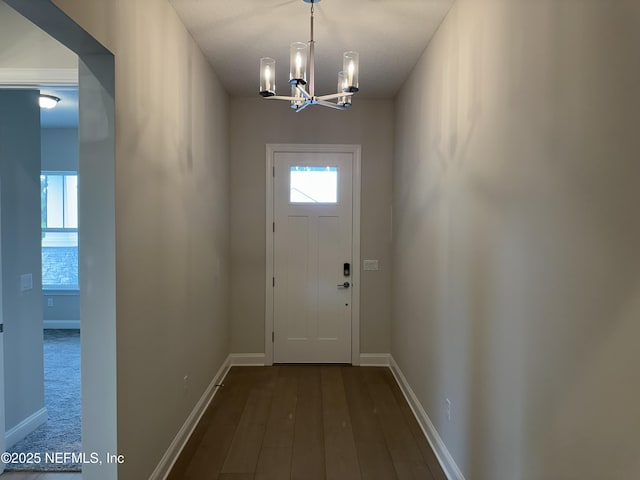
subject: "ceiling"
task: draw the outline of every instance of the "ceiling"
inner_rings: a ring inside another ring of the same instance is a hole
[[[36,69],[77,70],[77,56],[66,47],[0,0],[0,69]]]
[[[342,70],[342,53],[348,50],[358,51],[360,55],[360,96],[370,98],[393,98],[402,85],[455,0],[321,0],[315,7],[316,79],[316,94],[332,93],[336,90],[338,70]],[[289,45],[295,41],[308,42],[310,5],[300,0],[169,0],[207,57],[225,87],[232,96],[257,96],[259,81],[259,58],[268,56],[276,59],[276,82],[278,95],[288,95]]]
[[[75,54],[0,0],[0,89],[27,89],[38,90],[42,93],[56,96],[61,99],[56,107],[49,110],[41,109],[41,127],[46,128],[78,128],[78,95],[77,84],[78,58]]]

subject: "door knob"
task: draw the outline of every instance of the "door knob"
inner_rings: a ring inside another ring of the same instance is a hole
[[[345,288],[345,289],[350,287],[350,283],[348,281],[344,281],[346,282],[337,285],[339,289],[340,288]]]

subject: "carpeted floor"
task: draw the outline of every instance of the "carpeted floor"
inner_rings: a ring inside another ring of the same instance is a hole
[[[81,452],[81,446],[80,334],[80,330],[44,330],[44,355],[45,401],[49,417],[48,421],[7,451],[21,453],[40,453],[44,459],[45,452]],[[72,463],[62,464],[63,463],[48,464],[43,462],[39,465],[7,465],[6,471],[81,471],[81,465]]]

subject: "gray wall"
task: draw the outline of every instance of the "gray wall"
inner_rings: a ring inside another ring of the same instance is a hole
[[[28,417],[44,407],[42,303],[40,249],[40,118],[37,91],[14,91],[0,90],[0,164],[2,223],[2,265],[3,287],[2,306],[5,325],[4,358],[5,374],[4,392],[6,404],[6,429],[9,430]],[[33,274],[33,290],[22,292],[20,288],[20,275],[28,273]]]
[[[640,200],[640,135],[640,61],[638,57],[640,5],[636,0],[560,2],[556,1],[458,0],[416,67],[396,102],[396,150],[393,191],[394,216],[392,353],[467,479],[479,480],[636,478],[640,469],[637,430],[640,420],[640,389],[637,381],[640,329],[640,219],[636,208]],[[445,398],[452,400],[452,419],[445,419]]]
[[[75,128],[43,128],[41,131],[41,164],[42,170],[51,171],[78,171],[78,157],[79,153],[78,136],[78,130]]]
[[[60,328],[60,321],[67,321],[80,322],[80,306],[79,293],[77,292],[44,290],[42,303],[44,326],[46,328],[53,328],[52,325],[59,325],[54,328]],[[68,325],[78,329],[75,323]],[[49,299],[53,301],[53,305],[49,306]],[[56,321],[59,323],[48,323],[48,321]]]
[[[265,285],[265,253],[266,143],[362,144],[361,259],[380,259],[380,270],[362,272],[361,291],[361,351],[374,353],[389,352],[390,284],[390,243],[391,163],[393,151],[393,103],[389,101],[378,101],[354,99],[354,107],[348,111],[341,112],[314,106],[296,115],[285,102],[268,101],[258,98],[234,98],[231,103],[231,330],[231,350],[236,353],[264,353]]]
[[[118,469],[119,480],[148,478],[228,355],[228,230],[228,100],[223,88],[167,0],[145,0],[133,2],[55,0],[56,4],[114,53],[116,64],[116,113],[115,218],[117,350],[117,448],[127,459]],[[99,128],[101,118],[84,118]],[[190,378],[186,392],[182,380],[186,374]],[[90,155],[90,139],[86,139],[86,152]],[[81,145],[83,95],[81,90]],[[81,152],[80,169],[82,179],[83,161]],[[98,128],[91,135],[99,135]]]
[[[41,169],[47,171],[78,171],[78,154],[79,150],[78,139],[78,130],[73,128],[43,128],[41,132]],[[43,298],[43,307],[44,321],[54,320],[59,321],[80,321],[80,300],[79,293],[66,291],[62,292],[47,290]],[[48,305],[48,299],[53,299],[53,306]]]

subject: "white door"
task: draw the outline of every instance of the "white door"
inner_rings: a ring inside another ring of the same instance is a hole
[[[273,160],[274,168],[274,303],[273,362],[278,363],[351,363],[352,302],[353,244],[353,196],[352,189],[353,153],[311,153],[275,152]]]

